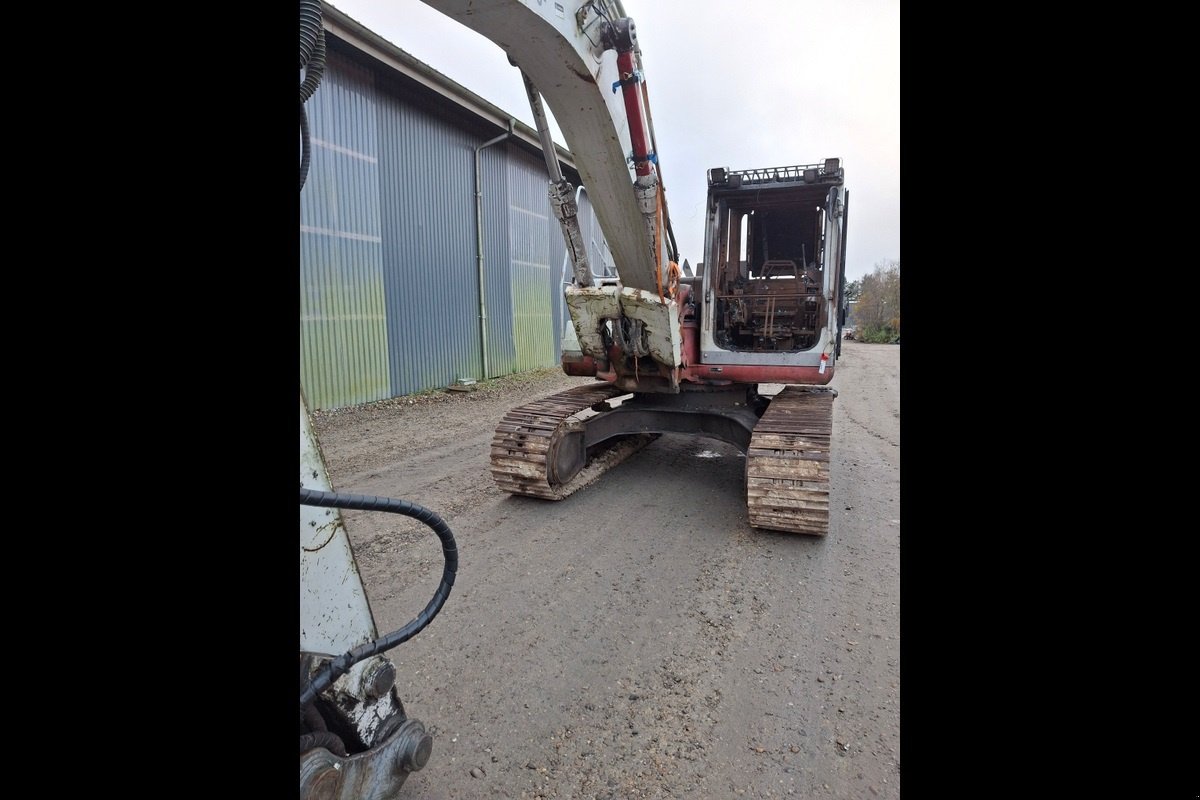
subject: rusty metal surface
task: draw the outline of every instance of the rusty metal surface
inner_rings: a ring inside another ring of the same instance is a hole
[[[759,383],[779,383],[824,385],[832,380],[834,372],[833,368],[826,368],[823,373],[818,366],[767,365],[747,365],[718,362],[714,364],[705,363],[689,366],[682,371],[682,379],[702,383],[719,382],[723,381],[748,384]]]
[[[746,459],[747,507],[751,525],[761,528],[814,535],[826,535],[829,523],[829,467],[834,391],[787,386],[775,397],[755,428]]]
[[[380,745],[364,752],[347,757],[339,757],[321,746],[300,754],[299,799],[304,800],[392,800],[400,790],[410,773],[421,769],[428,760],[433,743],[421,722],[408,718]]]
[[[554,463],[564,439],[583,430],[578,415],[626,392],[608,383],[574,388],[511,410],[498,425],[491,445],[491,472],[498,488],[509,493],[559,500],[588,484],[654,439],[651,434],[622,440],[592,459],[583,470],[561,482],[554,480]]]

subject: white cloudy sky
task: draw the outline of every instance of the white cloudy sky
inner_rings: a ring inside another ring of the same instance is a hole
[[[860,279],[884,259],[900,260],[900,0],[623,0],[625,11],[635,21],[651,100],[659,157],[680,255],[695,264],[702,259],[706,170],[716,166],[741,169],[815,163],[829,157],[842,158],[850,200],[847,279]],[[329,3],[389,41],[528,124],[534,125],[520,76],[500,47],[417,0],[339,0]],[[566,145],[555,125],[555,140]]]

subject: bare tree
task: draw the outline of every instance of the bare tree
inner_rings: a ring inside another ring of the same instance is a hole
[[[855,317],[859,333],[857,338],[869,341],[891,341],[900,335],[901,319],[900,296],[900,261],[886,259],[876,263],[874,272],[863,278],[855,310]]]

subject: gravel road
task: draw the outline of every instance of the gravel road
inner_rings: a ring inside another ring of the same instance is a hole
[[[335,490],[406,499],[437,511],[452,526],[461,552],[457,583],[442,613],[416,638],[389,653],[397,668],[397,690],[408,712],[435,734],[433,757],[404,786],[401,798],[640,798],[777,797],[898,798],[900,794],[900,347],[846,341],[836,370],[830,535],[817,538],[750,529],[746,519],[743,458],[734,447],[712,440],[667,434],[590,486],[557,503],[510,496],[494,488],[488,469],[489,444],[496,424],[510,407],[589,381],[549,370],[488,382],[469,392],[440,392],[313,415]],[[396,515],[345,512],[346,524],[380,632],[400,628],[424,607],[439,581],[443,561],[437,541],[422,525]]]

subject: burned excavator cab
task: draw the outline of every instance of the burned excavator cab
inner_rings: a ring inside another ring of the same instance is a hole
[[[737,353],[800,353],[819,348],[832,337],[821,334],[837,328],[835,297],[840,294],[842,237],[843,175],[839,159],[828,159],[824,164],[739,171],[718,168],[709,171],[708,220],[705,245],[707,285],[706,341],[710,344],[705,360],[712,360],[716,350]]]

